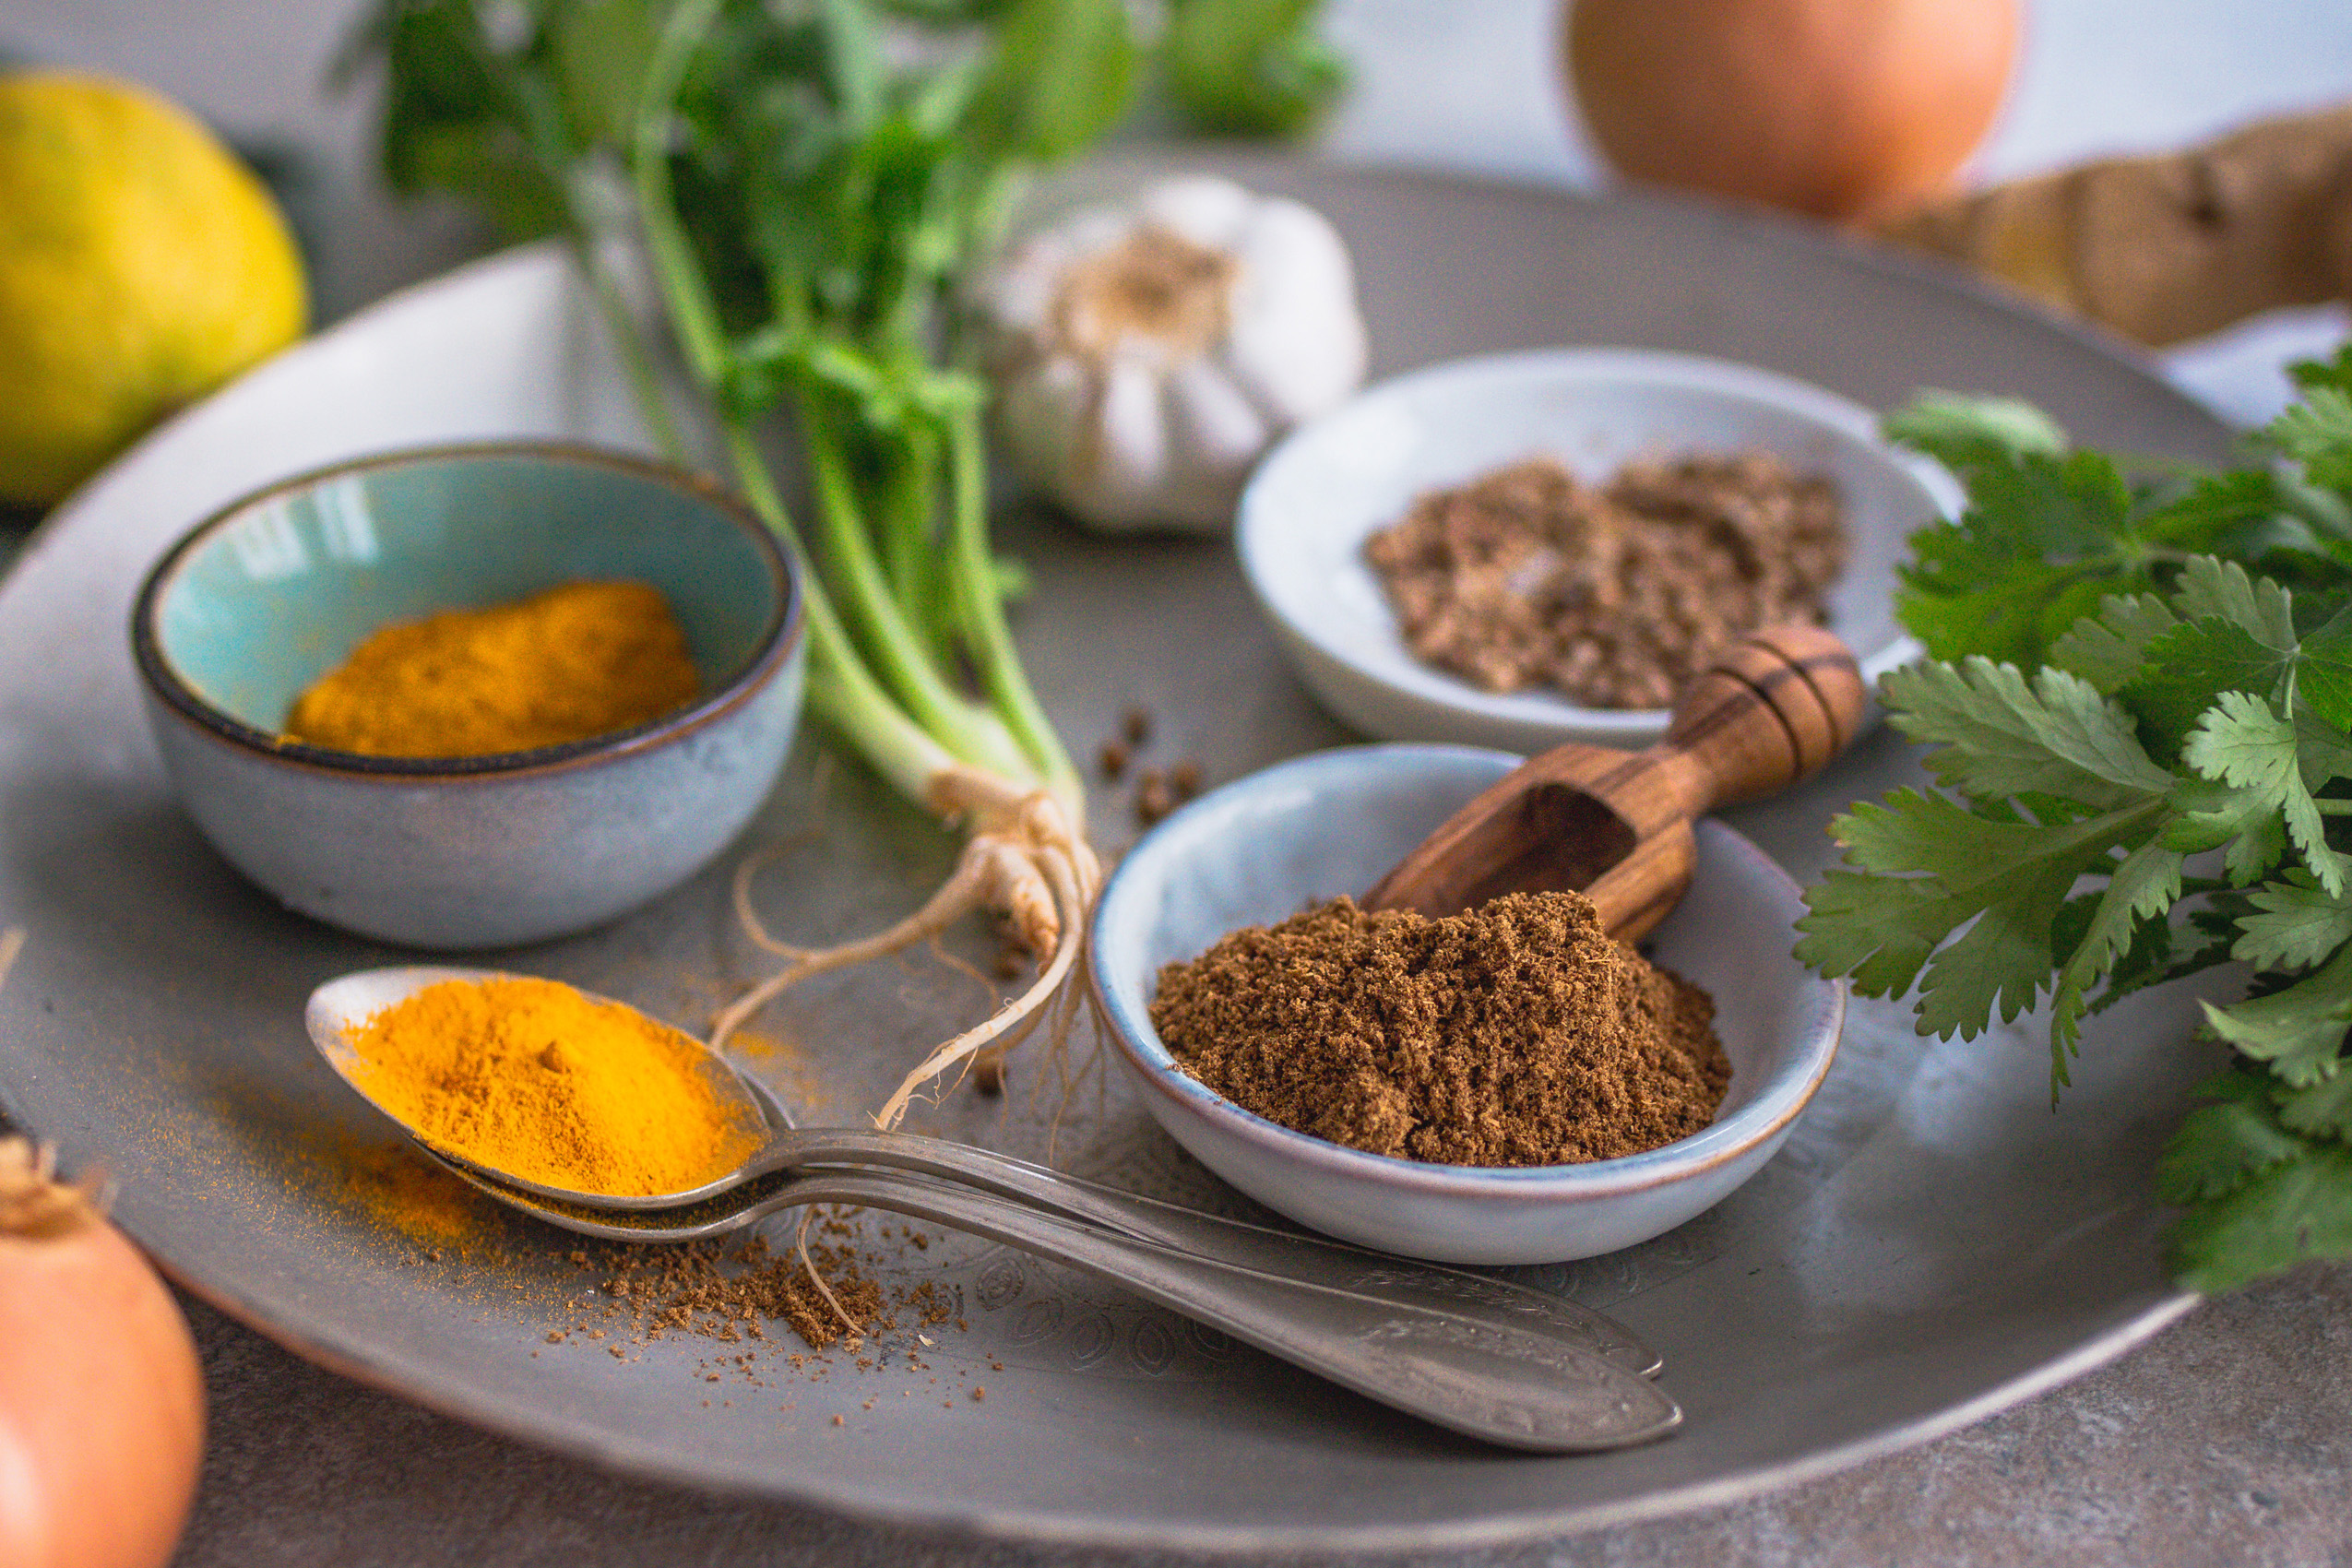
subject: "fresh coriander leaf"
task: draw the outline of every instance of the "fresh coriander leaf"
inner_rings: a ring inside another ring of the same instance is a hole
[[[2283,879],[2249,891],[2250,912],[2240,915],[2236,924],[2240,933],[2230,953],[2234,958],[2267,968],[2303,968],[2318,964],[2343,944],[2352,940],[2352,900],[2322,890],[2308,872],[2292,867]]]
[[[997,23],[997,51],[974,105],[974,126],[983,158],[1046,162],[1056,161],[1088,145],[1124,113],[1132,94],[1139,58],[1122,0],[1012,0]]]
[[[530,239],[563,229],[570,218],[560,168],[565,150],[557,145],[560,117],[550,112],[551,92],[529,55],[535,36],[510,52],[490,39],[471,0],[412,0],[386,4],[355,36],[338,70],[347,80],[369,53],[380,52],[387,67],[380,159],[387,185],[402,195],[445,192],[474,203],[512,240]]]
[[[2220,692],[2247,693],[2282,706],[2287,675],[2297,665],[2291,640],[2286,653],[2265,645],[2237,622],[2210,614],[2176,625],[2152,638],[2144,647],[2142,666],[2116,694],[2117,699],[2139,719],[2162,754],[2174,754]]]
[[[2289,837],[2322,887],[2334,896],[2345,890],[2346,860],[2325,842],[2323,821],[2300,772],[2296,728],[2259,697],[2243,692],[2226,691],[2192,731],[2183,749],[2183,761],[2204,777],[2248,791],[2280,813]]]
[[[2352,947],[2345,947],[2325,965],[2287,988],[2222,1008],[2200,1002],[2210,1032],[2248,1056],[2268,1063],[2274,1075],[2295,1087],[2307,1087],[2334,1073],[2347,1026],[2352,1026]]]
[[[619,146],[632,134],[645,78],[659,27],[646,0],[576,0],[571,4],[549,8],[548,24],[559,95],[575,141],[583,146]]]
[[[2199,1098],[2206,1102],[2191,1111],[2165,1149],[2156,1170],[2157,1194],[2168,1204],[2185,1206],[2221,1197],[2260,1170],[2309,1155],[2309,1145],[2283,1127],[2274,1099],[2274,1085],[2268,1075],[2236,1063],[2199,1087]]]
[[[2029,865],[2002,876],[1987,893],[1984,910],[1958,938],[1935,950],[1919,980],[1915,1028],[1921,1035],[1968,1039],[1989,1027],[1995,1013],[2005,1025],[2034,1005],[2037,992],[2049,983],[2054,964],[2052,930],[2056,915],[2081,870],[2055,863]],[[2062,1063],[2053,1071],[2062,1079]]]
[[[1348,75],[1345,61],[1317,35],[1314,23],[1322,0],[1173,0],[1160,50],[1165,80],[1171,96],[1199,128],[1217,135],[1286,137],[1304,132],[1325,114],[1345,89]]]
[[[1958,666],[1929,661],[1892,671],[1882,684],[1892,724],[1907,737],[1933,746],[1926,760],[1940,782],[1979,800],[2042,792],[2100,808],[2120,806],[2170,790],[2176,777],[2148,759],[2125,714],[2079,676],[2048,668],[2030,684],[2015,667],[1972,656]]]
[[[1912,446],[1964,474],[1984,466],[2032,455],[2053,457],[2062,455],[2070,445],[2065,433],[2042,410],[2022,399],[1972,395],[1933,389],[1918,392],[1908,405],[1884,417],[1880,426],[1886,440]]]
[[[1898,996],[1908,991],[1935,947],[1973,909],[1942,893],[1932,879],[1871,874],[1833,868],[1803,895],[1810,912],[1797,922],[1802,936],[1795,950],[1798,959],[1826,976],[1851,975],[1855,992],[1865,996]]]
[[[2352,734],[2319,717],[2308,705],[2299,704],[2295,716],[2301,774],[2307,787],[2316,791],[2335,779],[2352,778]]]
[[[2111,695],[2137,672],[2148,644],[2162,633],[2178,624],[2180,621],[2158,595],[2105,596],[2097,613],[2083,619],[2050,647],[2049,663],[2084,678],[2102,694]]]
[[[2352,489],[2352,389],[2332,384],[2307,385],[2302,400],[2286,410],[2263,433],[2265,439],[2301,464],[2305,474],[2313,483],[2340,491]]]
[[[2135,848],[2113,873],[2081,942],[2063,964],[2052,993],[2051,1020],[2054,1089],[2065,1080],[2065,1057],[2079,1047],[2080,1025],[2088,991],[2131,944],[2134,931],[2144,921],[2162,922],[2180,896],[2183,854],[2153,842]]]
[[[2307,390],[2325,387],[2352,392],[2352,340],[2347,340],[2327,360],[2299,361],[2287,365],[2288,373],[2299,387]]]
[[[1898,790],[1882,805],[1862,804],[1832,824],[1850,866],[1877,876],[1835,872],[1806,894],[1810,913],[1800,921],[1800,958],[1830,975],[1851,973],[1864,994],[1899,994],[1918,980],[1919,1032],[1974,1039],[1998,1012],[2003,1021],[2013,1019],[2052,977],[2054,924],[2077,877],[2104,868],[2116,846],[2148,834],[2167,810],[2159,799],[2067,823],[2046,826],[1984,816],[1942,795]],[[1938,948],[1965,924],[1966,933]]]
[[[2289,594],[2271,578],[2252,578],[2241,565],[2208,555],[2192,556],[2181,572],[2173,608],[2187,621],[2217,615],[2243,628],[2254,639],[2283,655],[2292,655],[2298,646]]]
[[[1954,659],[1972,652],[2030,668],[2040,664],[2048,646],[2097,604],[2115,578],[2140,559],[2135,543],[2127,550],[2132,493],[2110,458],[2086,451],[2061,457],[2035,454],[1990,462],[1971,472],[1970,506],[1958,521],[1935,524],[1911,535],[1912,561],[1898,569],[1897,613],[1936,659]]]
[[[2323,624],[2301,640],[2297,673],[2298,692],[2318,718],[2339,731],[2352,730],[2352,603],[2348,603]]]
[[[826,78],[844,130],[851,138],[871,135],[885,114],[887,75],[874,18],[863,0],[820,0],[814,12],[825,39]]]
[[[2352,1073],[2339,1069],[2334,1075],[2307,1088],[2287,1094],[2279,1100],[2278,1118],[2285,1126],[2310,1137],[2352,1138]]]
[[[2262,468],[2200,476],[2176,493],[2154,503],[2135,519],[2134,531],[2148,542],[2181,551],[2248,561],[2279,549],[2325,550],[2301,487],[2288,482],[2286,476]]]
[[[2184,1217],[2173,1241],[2172,1264],[2180,1284],[2212,1292],[2228,1289],[2312,1258],[2335,1258],[2352,1252],[2352,1149],[2307,1144],[2304,1157],[2272,1164],[2224,1196],[2196,1205]]]
[[[523,148],[518,138],[503,127],[485,125],[413,125],[401,134],[394,187],[405,194],[443,193],[463,196],[506,239],[517,244],[561,232],[570,220],[564,189]]]
[[[2175,815],[2160,831],[2159,842],[2185,852],[2197,853],[2228,845],[2224,861],[2231,884],[2241,887],[2259,880],[2287,853],[2287,844],[2285,826],[2275,802],[2264,792],[2233,788],[2202,779],[2183,780],[2168,800]]]
[[[2184,954],[2178,954],[2171,925],[2166,921],[2146,921],[2137,928],[2132,944],[2112,967],[2107,986],[2089,1003],[2088,1013],[2097,1016],[2136,993],[2229,961],[2227,941],[2207,943]]]

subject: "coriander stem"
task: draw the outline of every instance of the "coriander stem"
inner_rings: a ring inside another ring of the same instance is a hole
[[[842,451],[842,436],[837,420],[804,388],[797,401],[799,420],[815,488],[829,564],[837,575],[849,613],[857,617],[865,647],[885,683],[913,719],[958,756],[1011,779],[1032,776],[1035,771],[994,712],[953,692],[932,662],[886,585],[875,559]]]
[[[574,235],[575,256],[596,298],[647,431],[666,460],[683,467],[689,460],[681,434],[663,395],[650,352],[608,269],[594,261],[592,239],[583,234]]]
[[[941,577],[938,538],[934,523],[937,508],[936,471],[941,458],[936,433],[925,422],[913,422],[883,449],[883,474],[876,490],[875,509],[882,522],[881,539],[884,564],[897,600],[905,609],[927,651],[944,664],[953,656],[952,606],[945,602]]]
[[[954,501],[949,579],[968,649],[999,714],[1048,784],[1063,796],[1076,823],[1082,811],[1083,787],[1076,770],[1031,690],[1014,647],[997,586],[987,533],[984,451],[977,409],[958,409],[947,417]]]
[[[630,165],[638,198],[639,220],[670,312],[672,327],[691,368],[707,392],[718,395],[728,358],[726,339],[690,244],[677,217],[668,163],[673,104],[694,51],[718,15],[720,0],[683,0],[662,27],[644,78]]]
[[[802,585],[810,639],[808,696],[811,707],[833,722],[907,799],[929,807],[932,780],[958,765],[958,760],[898,707],[858,656],[829,600],[812,569],[765,463],[740,419],[731,414],[724,418],[724,434],[739,482],[754,510],[784,544]]]

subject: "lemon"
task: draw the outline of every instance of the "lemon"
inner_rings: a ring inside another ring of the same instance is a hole
[[[0,75],[0,499],[44,505],[59,498],[152,423],[230,379],[302,334],[308,305],[301,262],[283,220],[262,184],[193,117],[130,83],[56,72]]]

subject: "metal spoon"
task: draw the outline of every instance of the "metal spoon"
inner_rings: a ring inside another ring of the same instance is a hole
[[[1393,1300],[1368,1313],[1364,1297],[1122,1234],[994,1194],[892,1169],[774,1171],[726,1196],[668,1213],[588,1208],[524,1192],[427,1149],[461,1178],[501,1201],[579,1233],[630,1241],[688,1241],[742,1228],[778,1209],[818,1202],[874,1207],[948,1226],[1087,1272],[1373,1399],[1446,1429],[1496,1444],[1534,1452],[1594,1452],[1627,1446],[1663,1437],[1681,1423],[1681,1408],[1657,1385],[1552,1334]]]
[[[1551,1348],[1533,1361],[1595,1385],[1584,1391],[1616,1416],[1596,1429],[1591,1408],[1564,1425],[1555,1410],[1542,1445],[1611,1446],[1664,1433],[1681,1420],[1671,1401],[1652,1388],[1639,1395],[1621,1385],[1658,1371],[1658,1358],[1621,1324],[1573,1302],[1486,1277],[1389,1257],[1324,1240],[1270,1229],[1115,1191],[968,1146],[855,1129],[796,1130],[772,1095],[712,1055],[713,1085],[758,1109],[771,1141],[729,1178],[658,1200],[666,1209],[524,1182],[417,1140],[427,1151],[499,1200],[579,1232],[619,1239],[683,1241],[741,1228],[781,1207],[818,1201],[864,1203],[939,1220],[1129,1282],[1128,1264],[1143,1271],[1132,1281],[1141,1292],[1294,1360],[1299,1345],[1331,1340],[1389,1347],[1373,1360],[1406,1376],[1391,1342],[1444,1343],[1526,1359],[1538,1342]],[[422,967],[362,972],[321,986],[305,1011],[310,1036],[332,1068],[350,1082],[355,1024],[431,982],[491,978],[491,971]],[[1407,1396],[1362,1386],[1363,1367],[1302,1363],[1393,1404]],[[884,1168],[788,1177],[787,1168],[823,1164]],[[1467,1431],[1456,1401],[1431,1419]],[[1201,1277],[1192,1291],[1171,1290],[1168,1280],[1191,1269]],[[1264,1284],[1234,1300],[1233,1281],[1251,1279]]]
[[[1373,1312],[1397,1301],[1472,1320],[1553,1335],[1638,1375],[1656,1376],[1663,1368],[1658,1355],[1623,1324],[1578,1303],[1491,1277],[1392,1256],[1323,1238],[1252,1224],[1111,1188],[969,1145],[870,1128],[796,1128],[788,1111],[763,1086],[681,1032],[709,1067],[714,1092],[758,1111],[767,1140],[735,1170],[687,1193],[621,1198],[552,1188],[471,1161],[458,1150],[434,1147],[412,1128],[403,1129],[443,1162],[486,1176],[502,1189],[570,1209],[610,1212],[617,1225],[627,1211],[661,1211],[664,1227],[685,1223],[678,1211],[690,1206],[710,1217],[706,1235],[731,1229],[722,1217],[758,1206],[762,1196],[740,1189],[775,1172],[814,1166],[890,1167],[974,1189],[1178,1251],[1358,1294]],[[306,1031],[329,1065],[354,1087],[356,1025],[423,987],[443,980],[500,978],[497,971],[411,965],[355,972],[318,987],[305,1008]],[[714,1202],[733,1192],[733,1205]]]

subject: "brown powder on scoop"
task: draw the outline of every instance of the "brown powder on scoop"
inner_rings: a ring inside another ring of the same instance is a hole
[[[1745,633],[1771,624],[1820,619],[1824,590],[1842,573],[1847,547],[1835,489],[1825,478],[1799,476],[1770,453],[1749,452],[1625,465],[1604,487],[1586,486],[1551,458],[1528,459],[1419,500],[1406,518],[1372,537],[1364,546],[1416,657],[1496,693],[1548,684],[1589,706],[1618,708],[1663,707],[1717,653]]]
[[[1412,911],[1367,912],[1344,897],[1277,924],[1230,932],[1195,960],[1163,967],[1150,1011],[1155,1027],[1183,1071],[1237,1104],[1286,1126],[1358,1149],[1435,1163],[1501,1167],[1573,1163],[1634,1154],[1698,1132],[1711,1123],[1730,1075],[1706,993],[1608,938],[1589,900],[1574,892],[1506,895],[1467,914],[1432,921]]]

